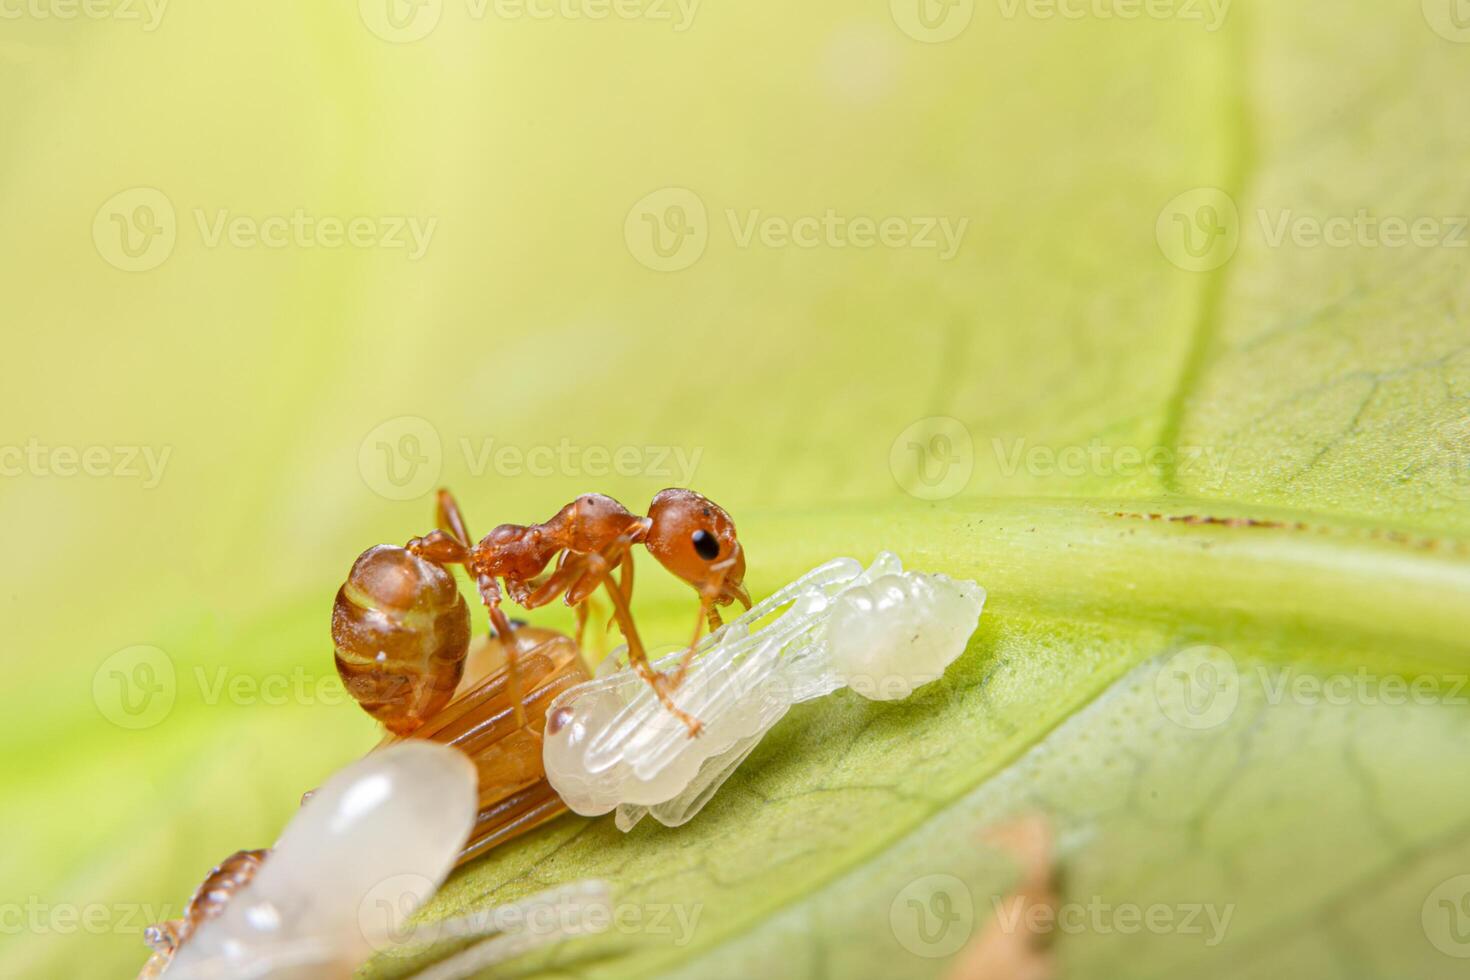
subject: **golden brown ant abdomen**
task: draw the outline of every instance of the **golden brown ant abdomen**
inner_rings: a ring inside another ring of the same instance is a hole
[[[470,638],[470,613],[449,569],[418,557],[401,547],[380,544],[359,556],[335,600],[332,621],[336,668],[348,692],[365,710],[398,736],[410,734],[451,699],[462,675]]]

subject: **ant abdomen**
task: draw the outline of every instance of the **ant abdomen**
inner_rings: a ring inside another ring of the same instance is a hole
[[[366,551],[356,561],[333,606],[332,629],[337,670],[348,692],[363,708],[396,735],[409,735],[450,701],[461,679],[470,639],[470,613],[449,570],[393,545],[380,545]]]

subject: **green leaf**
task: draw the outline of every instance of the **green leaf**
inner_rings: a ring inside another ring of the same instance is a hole
[[[692,482],[735,514],[758,595],[832,556],[896,550],[910,567],[976,578],[991,595],[978,634],[944,679],[898,705],[838,694],[793,711],[693,823],[675,830],[565,817],[461,871],[425,914],[440,919],[592,875],[612,881],[625,918],[613,930],[517,963],[515,975],[943,975],[957,944],[979,933],[1016,875],[981,832],[1014,815],[1041,809],[1056,821],[1064,903],[1090,917],[1054,945],[1070,977],[1454,976],[1463,964],[1456,878],[1470,872],[1470,788],[1457,776],[1470,714],[1470,390],[1470,330],[1463,101],[1470,56],[1436,6],[1258,2],[1170,7],[1177,16],[1050,16],[1023,1],[976,6],[969,26],[941,44],[915,39],[885,7],[700,8],[689,30],[649,21],[477,18],[448,3],[438,30],[412,45],[383,42],[351,10],[171,11],[158,32],[23,18],[0,46],[5,102],[0,254],[15,331],[2,444],[169,447],[163,478],[64,479],[28,468],[0,485],[13,656],[3,737],[6,907],[5,962],[36,975],[124,974],[144,960],[140,926],[180,905],[208,867],[235,848],[268,844],[309,787],[374,744],[374,729],[333,684],[326,615],[337,584],[362,548],[426,530],[428,498],[385,499],[378,442],[398,447],[403,415],[426,420],[439,445],[428,452],[480,533],[497,522],[542,519],[577,491],[603,489],[636,506],[666,484]],[[385,249],[209,246],[204,230],[222,210],[258,219],[300,208],[317,215],[411,215],[439,222],[422,260]],[[159,188],[177,210],[178,245],[159,268],[128,275],[102,261],[88,231],[102,202],[135,185]],[[780,223],[837,217],[969,220],[958,249],[776,245]],[[662,187],[691,189],[706,212],[706,251],[687,268],[659,272],[639,262],[637,203]],[[159,649],[173,672],[170,709],[149,728],[119,727],[110,655],[141,644]],[[693,599],[650,562],[640,569],[636,613],[652,642],[678,642],[692,625]],[[1387,244],[1385,218],[1429,222],[1426,243]],[[380,957],[368,976],[406,976],[419,961]],[[1127,916],[1158,907],[1169,924],[1130,931]],[[1346,220],[1346,246],[1311,236]],[[618,449],[638,450],[632,473],[613,467]],[[66,27],[118,28],[105,43]],[[60,910],[102,909],[88,927]]]
[[[1327,976],[1341,967],[1341,915],[1372,922],[1351,948],[1387,975],[1411,962],[1428,975],[1452,963],[1425,939],[1419,908],[1433,887],[1470,854],[1464,782],[1445,778],[1470,724],[1463,664],[1470,576],[1463,545],[1381,542],[1374,531],[1345,525],[1223,526],[1121,513],[1115,503],[997,502],[907,514],[902,528],[972,560],[928,556],[928,567],[985,578],[993,595],[970,651],[941,681],[900,705],[874,705],[847,693],[801,708],[777,730],[699,818],[679,830],[640,827],[626,837],[604,821],[568,820],[468,868],[441,893],[433,914],[455,914],[509,900],[546,885],[591,876],[615,881],[629,924],[680,913],[699,917],[696,931],[649,935],[629,927],[566,947],[541,965],[599,977],[661,972],[730,976],[777,970],[885,975],[940,972],[950,945],[918,942],[904,902],[941,875],[964,883],[966,918],[928,927],[948,939],[969,934],[1006,892],[1010,874],[981,841],[981,830],[1008,817],[1040,809],[1059,824],[1069,904],[1104,925],[1059,939],[1061,962],[1085,976],[1232,975],[1245,963],[1267,977],[1304,964]],[[1183,699],[1203,694],[1160,669],[1195,668],[1171,654],[1222,644],[1233,703],[1193,712]],[[1220,930],[1123,933],[1118,907],[1165,908],[1182,930],[1205,905],[1225,920]],[[844,541],[904,534],[872,514],[833,517]],[[402,976],[415,961],[384,959],[373,975]],[[1416,695],[1405,678],[1423,678]]]

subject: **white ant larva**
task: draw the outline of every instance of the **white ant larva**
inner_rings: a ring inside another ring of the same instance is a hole
[[[562,916],[556,928],[525,933],[509,928],[432,966],[428,975],[443,980],[462,977],[531,948],[593,930],[589,910],[611,911],[607,885],[588,881],[537,895],[508,907],[427,927],[408,927],[405,919],[434,893],[455,865],[478,811],[476,767],[460,751],[428,741],[411,740],[384,747],[335,774],[302,805],[275,846],[235,881],[229,894],[217,899],[179,944],[163,942],[140,976],[168,980],[239,980],[243,978],[346,978],[373,953],[393,949],[422,950],[433,943],[496,931],[502,923],[530,922],[521,912],[549,906]]]
[[[626,831],[646,814],[671,827],[691,820],[790,707],[847,686],[870,700],[894,700],[937,678],[962,653],[979,620],[986,593],[976,583],[903,570],[898,557],[884,551],[866,571],[853,558],[835,559],[809,572],[702,641],[678,695],[682,707],[705,722],[704,734],[693,740],[626,667],[610,656],[597,678],[563,692],[549,707],[544,754],[547,779],[571,809],[586,816],[617,810],[617,826]],[[655,666],[665,670],[683,655],[674,655]]]

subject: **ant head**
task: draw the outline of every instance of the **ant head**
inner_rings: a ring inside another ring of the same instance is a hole
[[[726,511],[699,493],[685,489],[666,489],[655,497],[649,509],[650,528],[644,543],[647,548],[667,570],[691,585],[718,605],[727,605],[737,599],[748,609],[752,601],[743,584],[745,565],[743,550],[737,539],[734,523]]]

